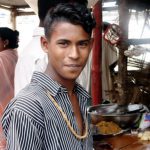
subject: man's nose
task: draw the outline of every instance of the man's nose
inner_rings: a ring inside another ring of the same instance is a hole
[[[79,50],[77,46],[72,46],[72,47],[69,52],[69,57],[74,59],[78,59],[79,57]]]

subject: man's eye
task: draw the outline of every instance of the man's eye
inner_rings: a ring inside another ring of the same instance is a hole
[[[58,44],[63,47],[69,46],[68,45],[68,43],[66,42],[59,42]]]
[[[82,42],[78,44],[80,45],[79,46],[83,47],[87,47],[88,46],[88,42]]]

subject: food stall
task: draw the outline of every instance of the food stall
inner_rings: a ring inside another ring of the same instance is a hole
[[[117,4],[114,8],[110,7],[110,12],[113,8],[118,10],[118,24],[109,26],[109,29],[104,33],[104,37],[107,42],[117,49],[118,54],[118,58],[116,62],[110,66],[111,74],[113,78],[113,87],[112,91],[108,91],[112,94],[110,101],[116,104],[120,107],[120,111],[116,107],[116,111],[107,112],[108,110],[110,111],[110,104],[103,104],[90,107],[89,112],[92,122],[94,145],[95,150],[130,150],[146,150],[150,149],[150,122],[149,111],[150,105],[149,101],[150,95],[150,81],[149,83],[150,71],[149,60],[147,61],[144,56],[145,56],[145,52],[150,50],[146,48],[150,43],[150,36],[144,37],[145,36],[130,38],[129,33],[130,35],[131,30],[129,26],[129,21],[130,23],[132,18],[131,15],[134,14],[138,19],[138,14],[145,13],[144,19],[145,19],[143,26],[142,35],[145,27],[150,25],[146,23],[149,19],[149,14],[150,2],[145,0],[146,1],[122,0],[117,0],[116,3]],[[133,111],[126,109],[130,106],[138,106],[142,103],[146,110],[142,111],[137,109],[133,112]],[[139,54],[143,56],[142,59],[137,57],[138,53],[142,51],[144,52]],[[118,70],[114,72],[114,66],[118,65]],[[136,57],[131,56],[134,50]],[[112,128],[116,130],[113,134],[111,131]],[[135,70],[129,69],[131,67],[135,67]],[[131,118],[128,120],[125,118],[127,117]],[[133,46],[131,50],[129,46]],[[102,53],[104,47],[101,48]],[[102,12],[105,11],[102,7]],[[138,31],[134,32],[140,32],[140,28]],[[108,107],[104,109],[101,107],[107,107]],[[137,119],[135,124],[135,119]],[[118,131],[117,129],[121,127]],[[135,27],[132,30],[134,31]],[[146,46],[143,44],[147,44]]]
[[[130,150],[131,148],[134,150],[147,150],[150,146],[150,128],[149,130],[150,125],[150,121],[148,120],[150,116],[149,111],[144,105],[140,104],[130,104],[126,109],[125,105],[125,110],[117,104],[104,104],[102,105],[98,105],[93,107],[93,106],[89,107],[88,112],[90,116],[92,122],[91,124],[91,128],[93,133],[94,145],[95,150]]]
[[[132,147],[132,150],[146,150],[150,149],[150,135],[145,131],[149,131],[149,129],[140,130],[138,129],[143,113],[148,113],[148,110],[143,107],[139,108],[142,105],[138,105],[138,109],[136,109],[136,112],[132,112],[131,110],[127,111],[127,107],[130,102],[130,98],[135,96],[130,94],[130,90],[139,88],[142,93],[146,92],[148,93],[144,105],[148,104],[148,101],[146,101],[149,97],[150,87],[150,83],[148,79],[149,75],[149,70],[145,73],[141,72],[149,65],[144,63],[145,66],[138,72],[132,71],[128,71],[127,67],[129,63],[127,56],[124,55],[124,53],[128,48],[131,45],[145,44],[149,43],[150,39],[149,38],[145,39],[128,39],[128,34],[129,28],[128,26],[130,17],[129,16],[130,9],[135,8],[135,3],[140,4],[135,1],[123,0],[118,1],[112,0],[94,1],[94,4],[91,0],[93,8],[93,12],[97,22],[97,27],[94,32],[95,43],[93,51],[92,76],[92,89],[93,105],[101,104],[102,100],[102,80],[101,75],[102,71],[101,70],[102,64],[101,60],[102,54],[102,40],[101,42],[102,36],[101,30],[102,24],[102,17],[104,9],[102,6],[104,2],[116,1],[117,5],[114,8],[110,7],[110,11],[113,9],[117,9],[119,13],[119,21],[118,25],[122,31],[121,38],[118,43],[114,45],[118,50],[118,59],[117,64],[119,69],[116,73],[112,71],[112,76],[118,80],[113,80],[113,86],[118,86],[111,91],[112,97],[117,97],[113,102],[125,107],[123,110],[115,112],[110,112],[106,115],[101,113],[102,107],[99,112],[91,110],[92,113],[98,113],[98,115],[96,114],[96,118],[103,116],[112,118],[120,117],[121,121],[125,121],[124,116],[131,118],[131,124],[126,127],[122,126],[120,130],[114,133],[101,134],[98,130],[93,127],[94,132],[93,130],[94,146],[95,150],[107,150],[111,149],[118,150],[130,150]],[[26,13],[22,8],[29,8],[25,1],[17,0],[8,1],[6,0],[0,0],[0,7],[11,11],[12,20],[13,28],[16,28],[15,22],[16,16],[23,15],[28,15],[35,13],[31,11]],[[138,84],[134,84],[134,88],[129,79],[135,78]],[[148,1],[142,1],[147,3],[144,8],[141,4],[143,10],[149,10],[149,8]],[[134,124],[138,126],[131,126],[136,116],[138,118]],[[142,79],[142,77],[146,77],[144,79],[145,82],[138,82],[138,79]],[[127,122],[124,122],[123,125],[127,125]],[[138,62],[136,60],[136,65]],[[97,121],[94,125],[98,123]],[[147,5],[148,8],[145,8]],[[138,101],[134,101],[135,103]],[[128,87],[131,86],[131,88]],[[138,93],[138,91],[135,92]]]

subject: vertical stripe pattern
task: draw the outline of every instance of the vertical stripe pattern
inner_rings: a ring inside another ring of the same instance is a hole
[[[67,125],[62,116],[47,95],[47,91],[49,91],[57,102],[61,107],[66,114],[70,121],[72,126],[76,132],[79,132],[77,126],[76,121],[68,94],[66,89],[46,75],[39,72],[35,72],[32,78],[31,83],[22,90],[20,92],[9,104],[5,110],[2,120],[3,129],[7,139],[7,149],[10,150],[92,150],[92,138],[90,128],[88,136],[85,140],[78,140],[70,131]],[[76,93],[78,98],[82,116],[83,116],[84,120],[88,119],[86,115],[86,110],[88,101],[92,98],[88,94],[77,82],[74,89]]]

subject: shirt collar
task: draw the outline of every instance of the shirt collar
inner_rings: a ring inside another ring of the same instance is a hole
[[[47,75],[41,72],[36,72],[38,71],[34,72],[32,77],[31,82],[35,82],[39,84],[39,86],[40,84],[43,89],[44,87],[44,90],[48,90],[51,94],[51,95],[55,97],[60,91],[60,93],[64,92],[62,93],[66,92],[67,94],[67,89],[57,82],[52,79]],[[74,90],[80,95],[81,95],[87,98],[91,98],[87,91],[80,86],[82,85],[80,85],[76,82]]]

